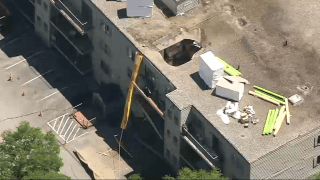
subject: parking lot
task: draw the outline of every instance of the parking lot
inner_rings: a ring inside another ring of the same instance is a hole
[[[13,17],[13,31],[5,34],[5,41],[0,41],[0,134],[5,130],[15,130],[21,121],[28,121],[32,126],[42,128],[43,132],[54,132],[61,147],[60,155],[63,159],[64,165],[61,172],[69,176],[73,179],[92,179],[92,174],[88,173],[73,152],[75,147],[80,148],[87,146],[94,146],[102,152],[110,148],[102,138],[96,135],[94,127],[85,130],[81,128],[74,119],[69,119],[65,118],[63,123],[60,118],[56,124],[54,119],[67,113],[69,115],[73,113],[73,107],[89,100],[90,94],[85,83],[85,77],[81,76],[69,63],[66,59],[55,50],[47,48],[33,30],[32,25],[28,23],[21,14],[15,13]],[[54,130],[59,126],[53,127],[53,124],[61,125],[59,132]],[[63,145],[65,141],[69,142],[68,146]],[[51,121],[51,126],[47,123]],[[11,81],[8,80],[12,77]],[[39,116],[41,112],[42,116]]]

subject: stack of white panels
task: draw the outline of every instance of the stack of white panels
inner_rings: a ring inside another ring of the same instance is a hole
[[[215,88],[216,84],[220,78],[223,74],[224,70],[223,69],[223,65],[211,51],[208,52],[200,55],[199,62],[199,75],[210,88]]]
[[[231,82],[227,80],[224,78],[220,78],[220,79],[216,86],[216,94],[219,96],[236,101],[240,101],[243,95],[244,91],[244,85],[243,83],[235,82]]]

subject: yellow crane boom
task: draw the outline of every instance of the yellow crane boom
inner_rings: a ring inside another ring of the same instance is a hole
[[[137,77],[139,73],[140,66],[143,58],[143,55],[139,52],[137,52],[135,53],[134,68],[131,79],[130,84],[129,90],[127,96],[126,103],[125,105],[123,119],[122,117],[121,129],[126,129],[129,118],[132,102],[132,98],[134,90],[134,85],[136,81]]]

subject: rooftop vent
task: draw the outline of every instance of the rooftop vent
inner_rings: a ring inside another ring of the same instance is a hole
[[[152,11],[154,3],[153,0],[127,0],[127,16],[130,17],[151,17],[152,15]]]
[[[171,10],[174,15],[180,15],[185,13],[185,12],[190,10],[198,6],[199,4],[199,0],[162,0],[163,3]]]

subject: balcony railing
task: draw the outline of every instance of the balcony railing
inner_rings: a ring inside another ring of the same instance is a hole
[[[217,162],[218,161],[216,161],[218,157],[213,151],[206,147],[200,144],[183,126],[182,131],[182,133],[183,137],[188,144],[192,146],[191,147],[195,149],[196,151],[208,164],[210,166],[213,168]]]
[[[163,112],[155,103],[151,98],[147,97],[144,93],[136,83],[133,83],[135,87],[135,88],[142,97],[148,102],[161,117],[164,117],[164,113]]]
[[[143,113],[145,114],[146,118],[150,123],[157,134],[158,134],[159,138],[163,140],[163,129],[164,124],[163,120],[151,106],[148,102],[141,97],[141,95],[138,95],[136,96],[137,100],[142,108]],[[163,125],[159,124],[159,123],[163,123],[161,124]],[[160,122],[158,123],[155,122]]]
[[[74,28],[62,17],[58,15],[58,16],[51,19],[51,22],[54,27],[69,41],[80,54],[86,54],[92,51],[93,50],[93,46],[91,41],[88,35],[82,35],[74,30]]]
[[[91,22],[83,17],[81,13],[77,11],[69,1],[65,0],[50,0],[51,2],[64,17],[77,29],[77,31],[83,34],[91,28]]]
[[[55,33],[51,35],[51,43],[70,63],[73,66],[83,75],[90,72],[92,69],[92,68],[91,54],[80,55],[74,47],[68,42],[66,38],[63,37],[59,31],[56,31]]]

